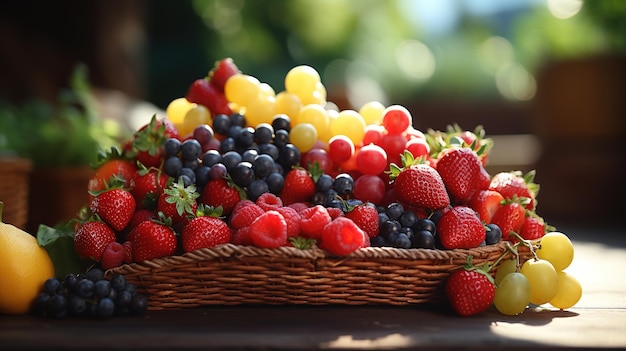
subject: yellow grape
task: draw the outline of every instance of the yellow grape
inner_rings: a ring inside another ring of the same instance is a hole
[[[530,284],[531,291],[530,302],[536,305],[540,305],[549,302],[557,294],[558,288],[558,281],[557,272],[549,261],[541,259],[528,259],[521,267],[520,272],[526,276]]]
[[[365,122],[362,116],[357,112],[353,110],[344,110],[339,112],[335,118],[331,119],[330,129],[331,135],[338,135],[342,134],[350,138],[355,145],[360,144],[365,133]]]
[[[582,287],[579,281],[572,275],[564,271],[560,271],[557,273],[558,279],[558,290],[556,295],[549,302],[551,305],[560,309],[566,309],[572,307],[579,301],[582,296]]]
[[[310,96],[317,90],[317,85],[321,80],[318,72],[312,67],[305,65],[300,65],[289,70],[285,77],[285,81],[284,82],[286,91],[293,93],[299,96]]]
[[[276,95],[275,101],[276,103],[276,114],[284,114],[288,116],[292,120],[296,119],[299,112],[303,105],[300,99],[297,95],[284,91],[282,91]]]
[[[291,129],[290,134],[290,139],[293,145],[297,147],[302,153],[309,151],[314,146],[317,139],[317,132],[315,128],[312,124],[308,123],[301,123],[296,125]]]
[[[248,125],[254,127],[261,123],[271,123],[273,118],[276,114],[276,98],[273,96],[260,95],[250,101],[247,106],[245,115],[246,119]]]
[[[246,107],[249,102],[259,96],[261,89],[261,82],[256,78],[249,75],[239,73],[232,76],[226,81],[224,89],[225,96],[229,101],[233,102],[241,107]]]
[[[195,128],[199,125],[204,124],[210,125],[212,120],[210,111],[206,106],[199,104],[194,104],[195,106],[190,109],[186,114],[182,125],[179,129],[180,136],[185,136],[192,133]]]
[[[373,124],[380,125],[382,121],[383,115],[383,111],[385,110],[385,106],[381,102],[377,101],[371,101],[364,104],[358,111],[364,119],[367,125]]]
[[[541,239],[539,248],[536,251],[537,257],[550,261],[556,270],[559,271],[566,269],[570,265],[573,260],[574,254],[574,248],[570,239],[564,234],[560,232],[548,232]]]
[[[327,111],[321,106],[317,104],[310,104],[302,107],[297,117],[291,122],[295,125],[302,123],[309,123],[313,125],[317,131],[325,131],[328,127],[329,123],[329,119]]]
[[[322,94],[318,91],[314,91],[312,94],[306,95],[298,95],[304,105],[313,104],[317,104],[321,106],[325,106],[326,105],[326,101]]]
[[[259,93],[260,95],[269,96],[276,96],[274,89],[269,84],[265,83],[261,83],[259,87]]]
[[[510,273],[516,272],[517,270],[517,259],[508,259],[510,260],[505,260],[501,262],[498,266],[495,276],[495,282],[498,286],[500,282],[503,278]]]
[[[495,292],[494,298],[493,302],[497,310],[506,315],[517,315],[523,312],[529,304],[531,292],[528,279],[522,274],[518,272],[513,272],[506,275],[501,281]]]
[[[189,102],[185,97],[181,97],[171,101],[166,108],[166,114],[168,119],[178,128],[183,123],[186,113],[196,104]]]

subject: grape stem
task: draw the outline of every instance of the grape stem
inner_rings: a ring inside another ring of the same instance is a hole
[[[510,236],[514,236],[519,242],[520,243],[529,248],[529,250],[535,260],[539,259],[538,258],[535,251],[535,247],[534,246],[530,240],[523,239],[520,235],[513,231],[512,230],[509,234]]]

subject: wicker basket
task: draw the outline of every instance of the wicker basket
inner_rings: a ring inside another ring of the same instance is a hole
[[[505,243],[466,250],[401,249],[373,247],[361,249],[346,257],[334,257],[319,249],[300,250],[292,247],[269,249],[228,244],[175,256],[124,265],[108,271],[106,275],[121,273],[143,293],[149,298],[149,310],[191,308],[206,305],[268,304],[345,305],[379,304],[384,305],[435,304],[444,302],[443,288],[450,272],[463,266],[470,254],[475,265],[494,262],[507,251]],[[520,259],[524,261],[529,258],[529,251],[520,249]]]
[[[28,207],[30,175],[32,168],[32,163],[29,159],[18,158],[0,157],[0,201],[4,202],[4,207],[2,217],[3,222],[11,224],[21,229],[25,229],[28,218]]]

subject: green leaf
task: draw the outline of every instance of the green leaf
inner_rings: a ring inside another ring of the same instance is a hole
[[[40,246],[44,247],[53,262],[56,277],[61,278],[70,273],[78,273],[82,271],[86,268],[84,261],[80,259],[75,250],[73,245],[74,231],[69,227],[61,227],[55,228],[44,225],[40,225],[37,232],[37,239]]]

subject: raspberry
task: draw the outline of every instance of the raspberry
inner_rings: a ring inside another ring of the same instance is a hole
[[[120,266],[124,261],[125,255],[125,251],[123,245],[115,241],[110,243],[106,246],[102,256],[101,263],[102,269],[106,270]]]
[[[297,212],[299,212],[310,207],[305,204],[305,203],[300,202],[296,202],[296,203],[289,204],[288,207],[294,208]]]
[[[331,222],[323,228],[320,247],[334,255],[343,256],[348,255],[356,250],[360,248],[365,247],[366,243],[365,239],[368,235],[356,225],[353,221],[346,217],[339,217]]]
[[[287,224],[284,217],[277,211],[272,210],[264,213],[252,222],[249,228],[249,234],[252,241],[256,246],[264,248],[276,248],[287,245]]]
[[[327,207],[327,210],[331,218],[331,219],[335,219],[341,216],[344,216],[344,212],[340,208],[334,207]]]
[[[287,224],[287,237],[297,237],[300,232],[300,226],[301,216],[296,210],[292,208],[287,206],[283,206],[276,209],[276,211],[282,214]]]
[[[238,229],[233,232],[232,241],[233,244],[238,245],[250,246],[254,244],[250,236],[250,227],[245,227]]]
[[[254,220],[265,212],[261,207],[257,205],[253,202],[249,200],[244,200],[250,202],[246,205],[242,206],[237,206],[234,208],[229,220],[231,228],[238,229],[249,226]]]
[[[321,238],[324,227],[331,222],[331,218],[326,208],[320,205],[316,205],[314,206],[300,211],[301,220],[300,225],[301,232],[303,236],[308,238],[319,239]]]
[[[257,198],[256,203],[257,205],[261,207],[264,211],[275,210],[278,208],[283,206],[283,202],[282,201],[279,197],[274,194],[267,192],[262,194]]]

